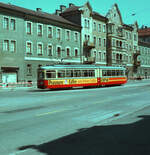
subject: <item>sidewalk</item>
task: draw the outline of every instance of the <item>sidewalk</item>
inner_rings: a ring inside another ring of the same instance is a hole
[[[37,87],[33,86],[35,87],[0,87],[0,92],[3,91],[11,91],[24,90],[28,90],[37,89]]]

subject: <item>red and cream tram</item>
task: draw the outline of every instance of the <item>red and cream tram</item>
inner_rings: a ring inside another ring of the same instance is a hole
[[[40,67],[38,70],[38,76],[37,87],[43,89],[51,89],[62,88],[77,87],[81,87],[96,86],[97,87],[109,85],[121,85],[126,83],[127,81],[127,79],[125,75],[125,68],[121,67],[104,66],[86,65],[54,65],[50,66]]]

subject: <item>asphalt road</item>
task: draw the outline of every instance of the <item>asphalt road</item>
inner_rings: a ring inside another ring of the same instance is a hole
[[[149,140],[150,138],[148,120],[149,122],[150,96],[150,80],[131,82],[123,86],[99,88],[85,89],[62,90],[56,91],[49,91],[33,89],[25,90],[26,89],[18,90],[20,89],[12,90],[0,90],[0,154],[4,155],[31,154],[40,154],[61,155],[59,154],[72,155],[100,155],[121,155],[119,154],[137,155],[145,151],[144,155],[150,153],[149,146],[150,145]],[[144,143],[136,143],[133,139],[139,136],[141,138],[136,141],[140,140]],[[139,118],[135,115],[141,112],[142,117]],[[130,139],[126,137],[132,137],[131,143],[127,144]],[[141,132],[138,132],[138,125],[141,130]],[[119,125],[113,124],[119,122]],[[133,119],[130,119],[132,115]],[[144,136],[145,132],[147,136]],[[147,112],[145,116],[145,111]]]

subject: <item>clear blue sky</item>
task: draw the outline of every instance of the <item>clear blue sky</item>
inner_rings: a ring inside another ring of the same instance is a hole
[[[135,21],[137,20],[140,28],[143,25],[150,27],[150,0],[106,0],[89,0],[90,3],[93,10],[94,11],[96,11],[105,16],[108,11],[114,3],[117,3],[121,13],[123,21],[126,24],[131,24]],[[42,9],[44,12],[53,13],[55,12],[55,9],[59,9],[59,5],[64,5],[68,6],[69,3],[73,3],[78,6],[80,6],[84,5],[87,1],[88,0],[0,0],[0,2],[8,3],[9,2],[15,5],[26,8],[34,10],[37,8],[42,8]],[[133,17],[132,14],[135,14]]]

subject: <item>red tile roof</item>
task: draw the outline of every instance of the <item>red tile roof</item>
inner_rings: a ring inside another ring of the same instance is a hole
[[[142,28],[144,29],[139,29],[138,32],[139,36],[150,36],[150,28]]]

